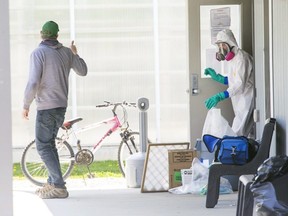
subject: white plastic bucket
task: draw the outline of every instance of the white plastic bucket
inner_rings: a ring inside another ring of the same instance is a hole
[[[141,187],[142,178],[144,166],[145,157],[145,153],[141,152],[129,156],[126,160],[126,170],[125,175],[127,183],[127,187],[132,188],[137,188]]]

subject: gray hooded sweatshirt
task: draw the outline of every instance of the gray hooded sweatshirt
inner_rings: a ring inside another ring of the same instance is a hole
[[[33,51],[30,57],[30,65],[29,78],[24,95],[24,109],[29,109],[34,97],[37,105],[37,110],[44,110],[62,107],[67,107],[69,82],[69,73],[72,68],[78,75],[83,76],[87,75],[87,66],[84,60],[77,55],[73,54],[70,48],[65,47],[56,40],[46,40],[41,42],[39,46]]]

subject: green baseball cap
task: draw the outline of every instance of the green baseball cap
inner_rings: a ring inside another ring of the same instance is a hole
[[[58,33],[59,29],[58,24],[56,22],[52,21],[49,21],[45,23],[42,28],[42,32],[43,36],[48,37],[56,37]]]

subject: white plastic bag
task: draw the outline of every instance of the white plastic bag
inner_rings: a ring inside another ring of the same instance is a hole
[[[181,186],[169,189],[168,191],[174,194],[189,194],[187,193],[205,195],[207,191],[207,186],[208,180],[209,170],[203,163],[202,164],[198,158],[194,158],[192,162],[192,168],[191,166],[192,173],[192,177],[190,183],[186,181],[183,181]],[[228,180],[221,177],[220,180],[220,194],[222,194],[233,193],[231,184],[230,184]]]
[[[202,189],[204,187],[207,185],[209,172],[208,168],[202,163],[200,161],[198,158],[194,158],[192,162],[192,176],[191,189],[191,193],[198,194]]]
[[[202,164],[198,158],[194,158],[192,162],[192,168],[191,166],[192,174],[191,182],[185,182],[185,184],[181,186],[167,190],[170,192],[176,194],[185,194],[189,193],[196,194],[200,194],[202,188],[206,186],[208,181],[208,176],[209,172],[208,168],[204,165]]]
[[[233,136],[237,136],[236,134],[230,126],[228,122],[221,114],[221,110],[217,108],[211,108],[207,113],[202,133],[202,137],[204,134],[208,134],[221,138],[225,135]]]
[[[229,181],[229,180],[223,177],[220,177],[220,184],[219,193],[222,194],[229,194],[233,193],[232,186]],[[207,193],[207,185],[206,185],[201,189],[200,194],[202,195],[206,195]]]

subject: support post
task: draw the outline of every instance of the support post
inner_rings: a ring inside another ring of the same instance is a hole
[[[0,209],[1,215],[6,216],[12,216],[13,214],[12,181],[13,160],[12,159],[12,126],[11,109],[12,111],[11,102],[11,83],[10,60],[10,52],[9,21],[9,0],[1,0],[0,3],[0,45],[1,49],[0,56],[0,94],[1,104],[0,108],[1,118],[0,143],[2,153],[0,159],[0,171],[1,175],[0,180]]]

